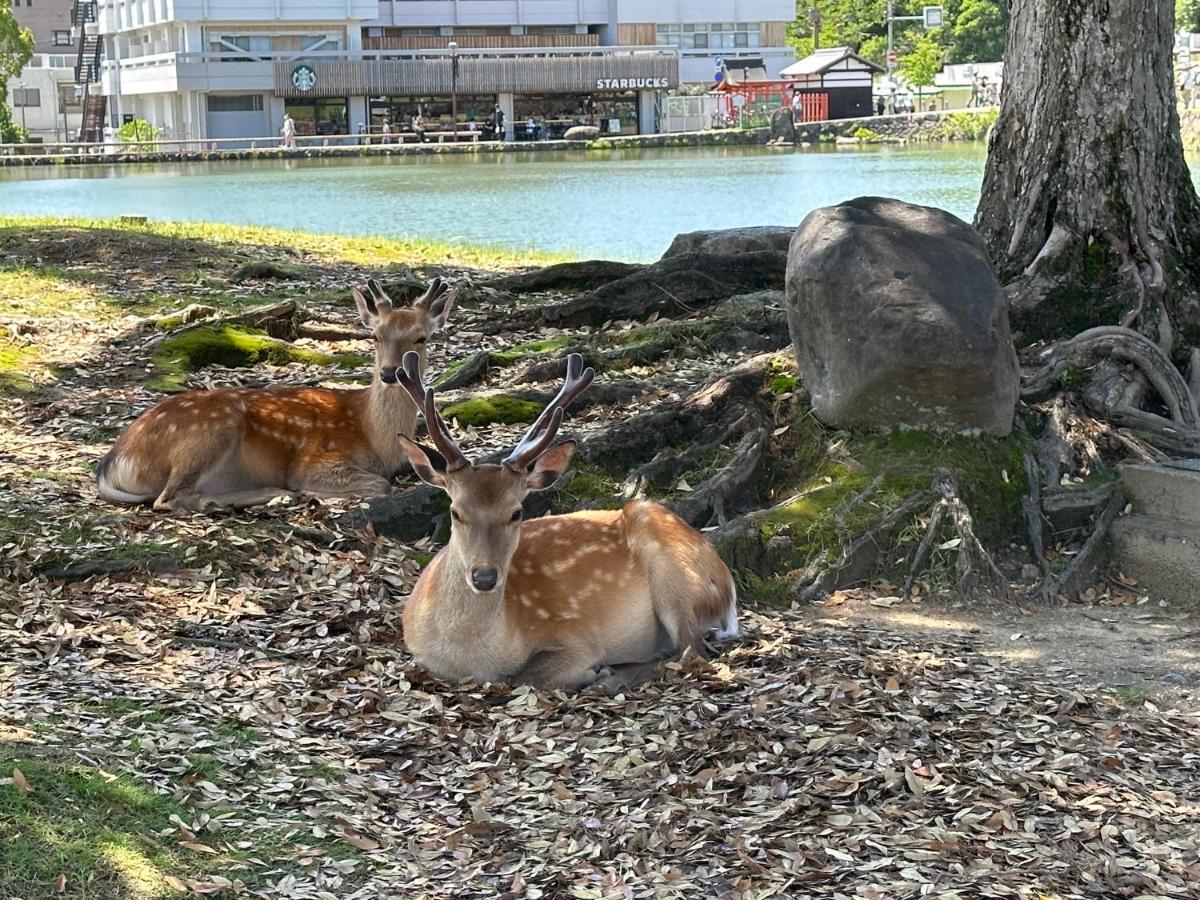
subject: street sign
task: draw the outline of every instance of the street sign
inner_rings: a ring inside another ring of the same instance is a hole
[[[943,7],[939,6],[924,6],[923,11],[924,27],[928,29],[942,26],[944,21]]]

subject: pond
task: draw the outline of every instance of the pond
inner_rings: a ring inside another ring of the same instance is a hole
[[[577,151],[357,159],[18,168],[0,169],[0,213],[100,217],[134,214],[164,220],[186,220],[263,225],[315,232],[414,237],[640,261],[657,258],[679,232],[750,225],[798,223],[809,210],[861,195],[884,195],[942,207],[970,221],[978,199],[985,154],[983,145],[944,145],[935,147],[804,150],[764,148],[701,148],[587,152]]]

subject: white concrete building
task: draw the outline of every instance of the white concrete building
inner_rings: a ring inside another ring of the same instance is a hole
[[[76,59],[74,54],[35,53],[19,75],[8,82],[8,100],[14,122],[26,128],[31,141],[37,143],[49,143],[73,139],[78,132],[82,116],[82,104],[75,85],[74,70]]]
[[[376,134],[408,130],[418,112],[432,131],[454,127],[451,107],[457,107],[458,129],[485,128],[499,105],[508,137],[556,136],[573,124],[596,124],[606,132],[645,133],[657,130],[656,97],[686,82],[710,83],[722,57],[760,57],[774,73],[795,58],[784,42],[786,25],[795,15],[791,0],[99,0],[97,29],[105,48],[100,79],[111,125],[143,117],[172,139],[259,137],[278,134],[285,111],[295,119],[298,135],[358,133],[360,125]]]

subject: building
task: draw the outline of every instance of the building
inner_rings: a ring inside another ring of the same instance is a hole
[[[19,25],[32,31],[34,42],[34,55],[19,75],[8,82],[8,99],[14,121],[26,128],[32,142],[47,142],[68,139],[78,132],[82,115],[82,102],[76,90],[74,71],[76,52],[71,27],[71,0],[12,0],[14,16]]]
[[[875,74],[883,72],[881,67],[859,56],[848,47],[823,48],[781,70],[781,76],[791,81],[793,91],[801,96],[801,101],[810,102],[806,98],[820,99],[829,119],[843,119],[869,116],[874,113],[872,102],[872,87]]]
[[[656,132],[659,95],[688,82],[710,83],[724,60],[754,55],[776,70],[794,59],[784,41],[786,25],[794,16],[793,0],[301,0],[98,0],[97,32],[104,42],[99,77],[111,126],[142,117],[173,139],[262,137],[278,133],[285,111],[296,121],[298,135],[357,133],[360,125],[376,134],[408,130],[419,111],[431,132],[456,127],[465,131],[483,128],[500,107],[508,138],[525,136],[527,121],[536,120],[537,133],[556,137],[575,123],[596,124],[606,133]]]

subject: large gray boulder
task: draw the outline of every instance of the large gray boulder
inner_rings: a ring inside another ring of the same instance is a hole
[[[696,231],[677,235],[662,258],[666,259],[692,253],[714,253],[725,254],[764,251],[788,252],[791,241],[796,229],[792,226],[756,226],[719,230]]]
[[[797,362],[819,419],[837,426],[907,426],[951,430],[979,430],[1001,436],[1011,431],[1018,392],[1018,365],[999,284],[978,234],[970,225],[942,210],[869,196],[814,211],[804,220],[791,241],[787,273],[788,323]]]

